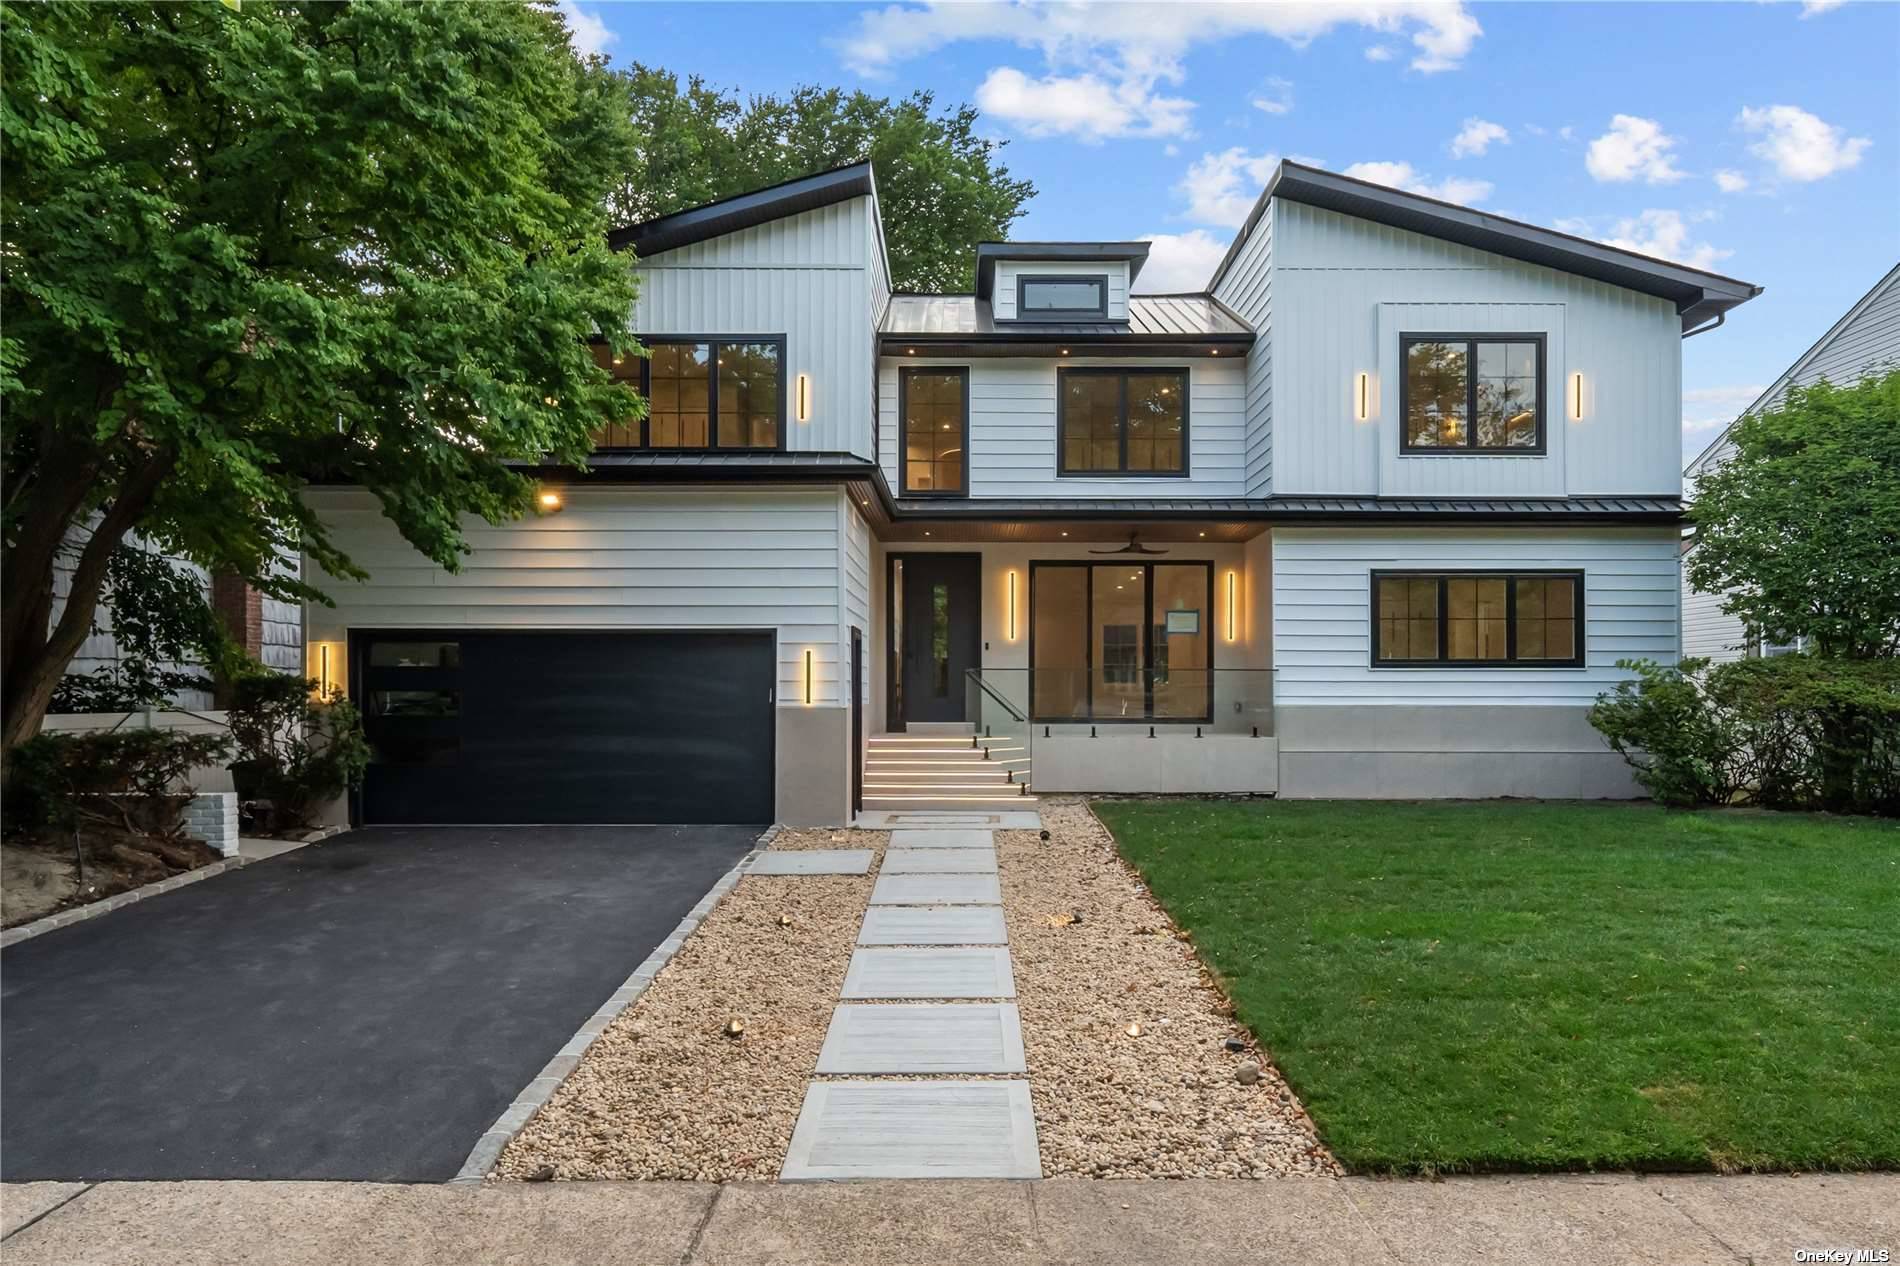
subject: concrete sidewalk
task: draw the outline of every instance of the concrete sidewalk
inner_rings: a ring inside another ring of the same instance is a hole
[[[273,1266],[490,1266],[494,1264],[857,1266],[1113,1263],[1117,1266],[1235,1266],[1242,1263],[1671,1263],[1787,1263],[1798,1249],[1887,1248],[1900,1260],[1900,1174],[1790,1177],[1517,1177],[1434,1182],[1349,1180],[1106,1182],[1080,1180],[818,1184],[565,1183],[469,1187],[255,1182],[16,1184],[0,1188],[6,1266],[89,1263],[123,1266],[269,1263]]]

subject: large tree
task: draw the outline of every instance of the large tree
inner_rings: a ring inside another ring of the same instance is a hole
[[[622,352],[634,287],[627,261],[606,249],[609,193],[624,186],[619,163],[637,145],[625,79],[575,56],[553,10],[516,3],[0,4],[1,283],[6,313],[0,367],[5,748],[36,732],[56,684],[90,628],[111,555],[133,528],[147,542],[287,597],[321,597],[271,566],[279,551],[301,549],[334,575],[360,575],[300,498],[309,481],[352,482],[373,492],[402,534],[429,558],[452,568],[464,548],[456,523],[465,512],[500,521],[527,508],[531,490],[511,459],[584,460],[592,430],[641,406],[597,368],[584,342],[598,329]],[[54,562],[71,555],[71,592],[55,620]]]
[[[922,291],[969,289],[973,283],[973,247],[978,241],[1003,239],[1036,190],[1028,181],[1013,179],[1000,160],[1002,143],[978,135],[974,107],[937,110],[932,94],[920,90],[898,101],[834,88],[802,87],[785,96],[759,95],[743,101],[692,76],[683,83],[672,72],[636,65],[625,74],[634,98],[637,143],[622,163],[627,178],[614,203],[624,222],[636,222],[774,183],[869,159],[874,165],[895,288]]]
[[[1788,643],[1804,637],[1821,656],[1864,659],[1900,655],[1900,369],[1843,388],[1824,383],[1792,390],[1777,408],[1741,419],[1732,432],[1735,455],[1699,481],[1691,513],[1697,537],[1686,568],[1692,585],[1705,592],[1725,594],[1723,607],[1768,641]]]

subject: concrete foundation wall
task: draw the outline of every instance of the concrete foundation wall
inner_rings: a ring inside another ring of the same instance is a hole
[[[777,822],[790,826],[826,826],[847,824],[850,819],[851,748],[848,710],[841,707],[777,708],[777,764],[776,785]]]
[[[1608,799],[1642,798],[1643,794],[1623,760],[1586,721],[1587,708],[1573,707],[1506,706],[1384,706],[1296,706],[1279,708],[1279,795],[1290,798],[1449,799],[1506,797]]]
[[[1277,788],[1277,743],[1274,739],[1212,734],[1196,739],[1190,734],[1163,734],[1151,739],[1140,731],[1133,733],[1109,733],[1097,738],[1069,736],[1036,737],[1033,749],[1034,789],[1040,793],[1272,794]]]

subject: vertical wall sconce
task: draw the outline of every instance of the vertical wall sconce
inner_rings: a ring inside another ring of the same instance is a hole
[[[1584,416],[1584,375],[1580,372],[1575,372],[1571,375],[1570,388],[1570,415],[1573,420],[1581,420]]]
[[[1237,571],[1230,570],[1227,577],[1227,639],[1230,643],[1237,640]]]
[[[331,670],[331,649],[328,643],[319,644],[319,686],[318,695],[320,700],[326,703],[331,701],[333,694]]]
[[[1015,570],[1010,570],[1007,575],[1007,639],[1013,643],[1017,638],[1017,574]]]
[[[804,652],[804,703],[809,706],[814,702],[814,651],[808,647]]]
[[[796,379],[796,420],[801,423],[810,421],[812,393],[810,374],[800,373]]]
[[[1371,412],[1370,389],[1370,373],[1361,371],[1355,376],[1354,397],[1355,420],[1362,422],[1369,420]]]

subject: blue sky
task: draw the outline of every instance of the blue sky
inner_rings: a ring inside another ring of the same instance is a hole
[[[1154,238],[1143,289],[1194,289],[1201,285],[1279,156],[1288,156],[1708,268],[1767,287],[1721,329],[1684,343],[1684,453],[1693,456],[1900,258],[1900,5],[1867,2],[1502,4],[1402,2],[1244,4],[810,3],[563,3],[578,46],[688,74],[743,92],[772,92],[811,82],[897,95],[928,88],[944,103],[975,102],[986,133],[1007,141],[1006,164],[1040,190],[1012,232],[1019,238]]]

